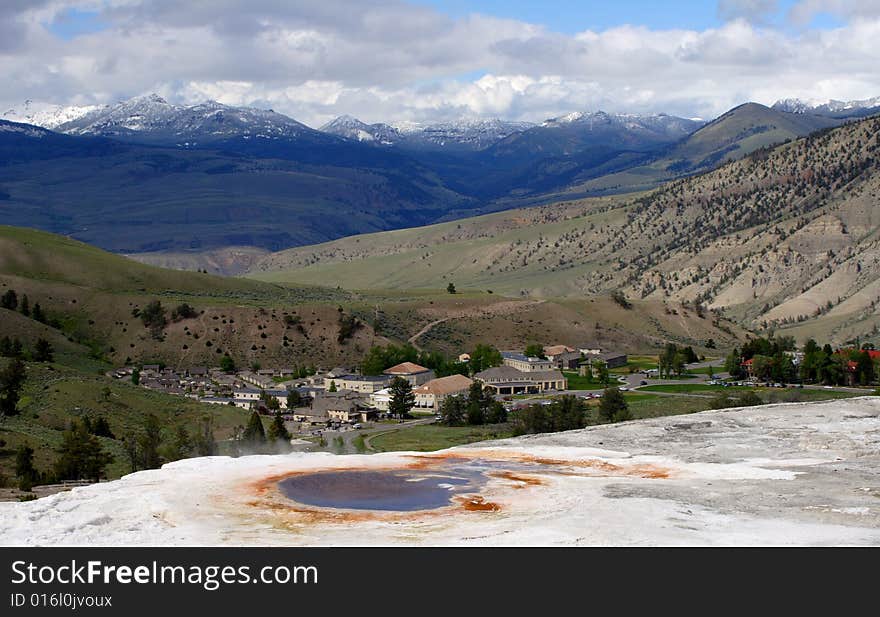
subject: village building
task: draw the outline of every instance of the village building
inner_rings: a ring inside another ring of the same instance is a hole
[[[389,385],[391,378],[385,375],[379,376],[353,375],[349,374],[330,379],[325,379],[324,384],[324,389],[329,390],[333,384],[337,390],[349,390],[361,393],[369,394],[385,388]]]
[[[370,405],[379,411],[383,412],[387,412],[389,409],[391,398],[391,392],[390,388],[384,388],[372,393],[369,396]]]
[[[556,345],[544,347],[544,353],[548,360],[552,362],[555,368],[562,370],[577,370],[584,355],[579,350],[563,345]]]
[[[578,363],[581,368],[581,374],[585,374],[587,369],[594,363],[600,362],[605,364],[606,368],[610,369],[624,367],[628,364],[628,359],[627,354],[618,352],[602,352],[593,354],[585,354],[583,358]]]
[[[244,371],[239,374],[239,378],[243,381],[262,389],[268,389],[274,386],[274,381],[269,377],[259,375],[249,371]]]
[[[405,379],[414,387],[419,386],[435,378],[435,371],[411,362],[404,362],[383,371],[384,374],[392,378],[397,377]]]
[[[501,352],[501,354],[504,366],[508,366],[523,372],[541,372],[553,370],[554,366],[552,361],[546,358],[528,357],[521,353],[509,351]]]
[[[348,422],[365,422],[376,418],[378,413],[375,409],[371,409],[367,406],[366,397],[359,393],[349,391],[347,392],[325,393],[314,400],[311,407],[313,414],[317,416],[326,415],[331,421]]]
[[[550,391],[559,391],[567,389],[567,381],[561,371],[552,369],[543,371],[523,371],[506,364],[501,366],[488,369],[476,374],[474,378],[484,383],[498,395],[535,394]]]
[[[466,394],[473,382],[470,378],[458,374],[434,379],[420,386],[413,391],[415,398],[415,408],[426,409],[438,409],[443,402],[448,396],[452,396]]]

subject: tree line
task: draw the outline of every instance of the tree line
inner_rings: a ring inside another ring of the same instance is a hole
[[[458,374],[469,376],[495,366],[502,365],[502,357],[500,351],[491,345],[477,344],[469,354],[470,360],[460,363],[457,358],[451,359],[439,352],[417,350],[413,345],[408,343],[403,345],[390,344],[386,346],[372,346],[360,364],[361,372],[365,375],[381,375],[383,371],[391,367],[404,362],[412,362],[433,370],[438,378]]]
[[[748,370],[742,365],[751,359],[751,375],[761,381],[819,383],[827,385],[868,385],[876,382],[879,374],[877,362],[868,353],[875,350],[873,344],[868,343],[848,349],[834,350],[830,344],[820,345],[813,339],[807,339],[801,350],[803,356],[796,365],[794,353],[797,347],[793,337],[782,336],[767,338],[759,337],[748,341],[740,348],[734,348],[726,358],[725,369],[734,379],[742,379],[748,375]]]

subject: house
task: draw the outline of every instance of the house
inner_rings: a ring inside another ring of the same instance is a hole
[[[749,359],[741,362],[740,365],[742,369],[746,372],[749,378],[753,378],[755,374],[754,371],[754,366],[753,359],[749,357]]]
[[[366,398],[361,394],[349,391],[348,392],[324,393],[313,401],[311,409],[314,415],[319,416],[326,415],[329,419],[342,422],[367,421],[375,418],[378,413],[375,409],[368,408],[366,404]]]
[[[208,375],[208,371],[207,367],[203,366],[198,366],[196,367],[192,367],[187,370],[187,375],[190,377],[200,377],[204,378]]]
[[[314,425],[326,424],[330,422],[330,418],[326,411],[314,410],[311,408],[297,408],[290,411],[290,414],[294,421],[306,423]]]
[[[267,395],[275,397],[279,401],[280,409],[287,409],[288,395],[288,391],[285,389],[281,389],[276,388],[272,389],[264,390]]]
[[[543,372],[552,370],[554,366],[553,362],[547,358],[528,357],[521,353],[508,351],[501,352],[501,354],[504,366],[508,366],[523,372]]]
[[[245,400],[253,402],[259,400],[261,396],[262,390],[253,388],[236,388],[234,391],[234,398],[237,400]]]
[[[574,348],[569,347],[565,345],[555,345],[551,346],[546,346],[543,348],[544,354],[548,359],[553,360],[555,356],[557,356],[564,353],[568,353],[576,351]]]
[[[274,381],[270,378],[253,373],[249,371],[244,371],[239,374],[239,378],[244,381],[259,388],[264,389],[270,388],[274,385]]]
[[[376,409],[383,412],[387,412],[389,408],[391,397],[391,393],[390,388],[384,388],[372,393],[369,396],[370,405]]]
[[[411,362],[404,362],[383,371],[384,374],[390,376],[391,378],[398,377],[405,379],[414,387],[419,386],[435,378],[434,371],[427,368]]]
[[[544,355],[554,364],[555,368],[562,370],[577,370],[583,356],[580,351],[564,345],[549,346],[544,348]]]
[[[326,378],[333,379],[346,375],[350,375],[355,372],[350,368],[340,367],[336,367],[326,373],[324,377]]]
[[[463,353],[458,356],[458,362],[461,363],[470,362],[471,358],[470,354],[464,353]]]
[[[604,363],[608,369],[623,367],[627,365],[628,361],[627,354],[618,352],[599,352],[601,353],[589,354],[585,354],[584,357],[579,364],[585,363],[590,364],[597,361]]]
[[[415,407],[425,409],[438,409],[446,397],[458,395],[467,393],[474,381],[466,377],[458,374],[434,379],[414,389],[413,393],[415,396]]]
[[[533,394],[553,390],[565,390],[567,386],[567,380],[559,370],[533,371],[523,371],[508,365],[503,365],[498,367],[493,367],[476,374],[475,378],[483,383],[497,394],[505,395],[522,394]]]
[[[159,375],[160,371],[160,365],[156,364],[147,364],[142,367],[140,371],[141,377],[151,377]]]
[[[325,379],[324,386],[324,390],[329,390],[332,384],[336,386],[336,390],[349,390],[357,392],[369,394],[382,389],[388,386],[391,380],[390,376],[376,376],[354,375],[348,374],[332,379]]]

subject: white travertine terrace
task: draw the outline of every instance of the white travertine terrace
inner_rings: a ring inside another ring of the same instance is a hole
[[[432,453],[392,453],[368,455],[295,454],[280,456],[217,457],[185,460],[109,482],[76,489],[31,502],[0,504],[0,542],[4,545],[378,545],[880,545],[880,396],[839,401],[772,405],[643,420],[576,431],[489,442]],[[333,469],[430,469],[473,459],[492,461],[492,471],[478,494],[456,497],[446,508],[403,513],[304,507],[279,495],[275,484],[286,475]]]

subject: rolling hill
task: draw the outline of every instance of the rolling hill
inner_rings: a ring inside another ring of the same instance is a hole
[[[876,336],[880,322],[874,307],[880,298],[880,262],[878,238],[880,181],[878,151],[879,119],[871,118],[811,135],[771,149],[750,142],[751,154],[703,175],[676,180],[646,194],[571,201],[549,206],[499,213],[458,222],[351,238],[269,255],[252,268],[250,276],[267,281],[333,281],[345,288],[443,288],[450,280],[461,288],[486,289],[518,297],[583,297],[622,289],[629,297],[662,302],[670,312],[698,303],[733,318],[744,326],[784,329],[800,336],[816,334],[844,342],[858,336]],[[752,134],[765,136],[810,128],[799,125],[773,125],[777,128]],[[719,130],[721,122],[701,130]]]

